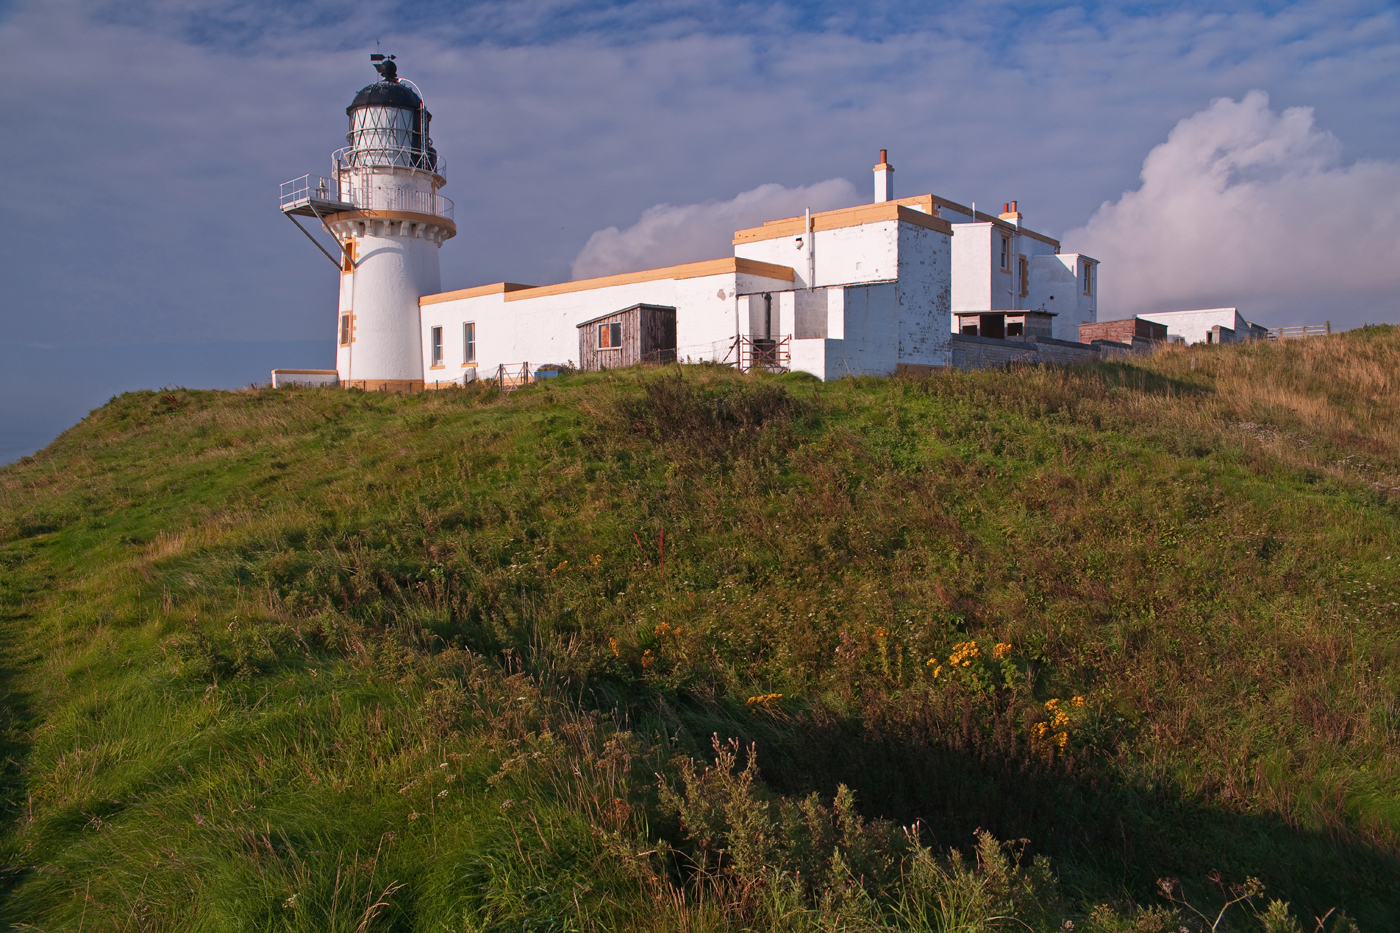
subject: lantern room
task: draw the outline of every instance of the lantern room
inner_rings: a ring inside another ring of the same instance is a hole
[[[375,55],[374,66],[381,74],[381,80],[360,90],[346,111],[349,118],[348,147],[337,154],[342,165],[347,168],[390,167],[417,169],[440,174],[437,153],[433,147],[429,133],[431,115],[426,109],[421,95],[410,82],[399,79],[393,57]]]

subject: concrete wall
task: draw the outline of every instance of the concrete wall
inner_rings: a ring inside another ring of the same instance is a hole
[[[996,225],[991,223],[955,224],[951,247],[951,310],[955,313],[961,311],[985,311],[994,308],[995,294],[992,249]]]
[[[1236,308],[1221,308],[1158,313],[1144,313],[1137,316],[1146,320],[1167,325],[1169,338],[1180,337],[1188,344],[1203,343],[1214,326],[1234,330],[1237,340],[1244,340],[1249,334],[1249,325],[1239,314]]]
[[[905,364],[945,366],[951,363],[949,348],[951,312],[951,262],[952,248],[948,234],[903,223],[899,230],[898,253],[898,344],[896,350],[896,362]]]
[[[1080,254],[1042,254],[1031,256],[1031,279],[1029,293],[1024,300],[1026,308],[1044,309],[1056,315],[1052,328],[1055,339],[1070,341],[1078,341],[1078,328],[1081,323],[1095,323],[1097,319],[1096,305],[1098,287],[1095,283],[1094,295],[1083,295]]]
[[[844,338],[841,350],[841,366],[852,375],[886,375],[894,373],[899,362],[900,316],[899,289],[895,282],[874,285],[848,287],[844,290],[843,327]]]
[[[1017,363],[1032,364],[1081,365],[1101,359],[1099,347],[1053,339],[1039,338],[1026,341],[988,338],[960,335],[953,335],[950,342],[952,365],[960,369],[977,369]]]
[[[819,231],[814,234],[815,287],[893,280],[898,275],[899,221],[890,220]],[[735,244],[735,257],[789,266],[794,270],[795,278],[787,287],[805,288],[808,284],[808,245],[803,237],[793,236]]]

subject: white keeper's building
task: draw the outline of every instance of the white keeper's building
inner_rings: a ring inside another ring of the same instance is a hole
[[[312,217],[338,244],[334,252],[317,245],[341,269],[336,371],[275,370],[273,383],[331,383],[369,389],[408,391],[484,378],[529,379],[545,365],[605,368],[647,360],[728,362],[741,367],[806,371],[824,380],[962,365],[970,349],[992,361],[1011,357],[984,354],[1018,339],[1078,349],[1078,325],[1097,321],[1098,262],[1087,256],[1061,253],[1058,241],[1025,228],[1014,201],[995,217],[933,195],[895,198],[892,167],[881,150],[871,204],[776,220],[733,234],[733,256],[541,287],[502,282],[442,293],[437,249],[457,232],[451,202],[437,193],[445,183],[443,164],[428,135],[431,117],[417,88],[398,78],[393,58],[375,57],[382,80],[361,90],[349,107],[348,146],[334,153],[332,177],[306,176],[283,185],[281,207],[288,218]]]

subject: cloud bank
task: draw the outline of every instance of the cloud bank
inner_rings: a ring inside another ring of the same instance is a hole
[[[1326,318],[1341,326],[1395,319],[1400,308],[1400,163],[1374,159],[1342,165],[1340,141],[1315,126],[1312,108],[1294,106],[1279,113],[1270,109],[1268,94],[1255,89],[1236,101],[1225,97],[1180,122],[1143,162],[1141,187],[1103,204],[1083,227],[1065,233],[1066,245],[1103,260],[1101,316],[1192,307],[1239,306],[1246,317],[1277,323],[1319,323]]]
[[[788,188],[772,182],[744,192],[729,200],[683,205],[659,204],[646,209],[636,223],[620,231],[616,225],[594,232],[572,263],[572,276],[576,279],[614,274],[732,255],[732,232],[771,220],[798,215],[810,208],[813,212],[848,207],[861,201],[854,186],[842,177],[807,186]]]

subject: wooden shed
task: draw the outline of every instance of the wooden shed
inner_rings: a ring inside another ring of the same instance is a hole
[[[676,307],[648,304],[637,304],[578,324],[579,337],[579,365],[584,372],[629,366],[642,362],[671,363],[676,361]]]

